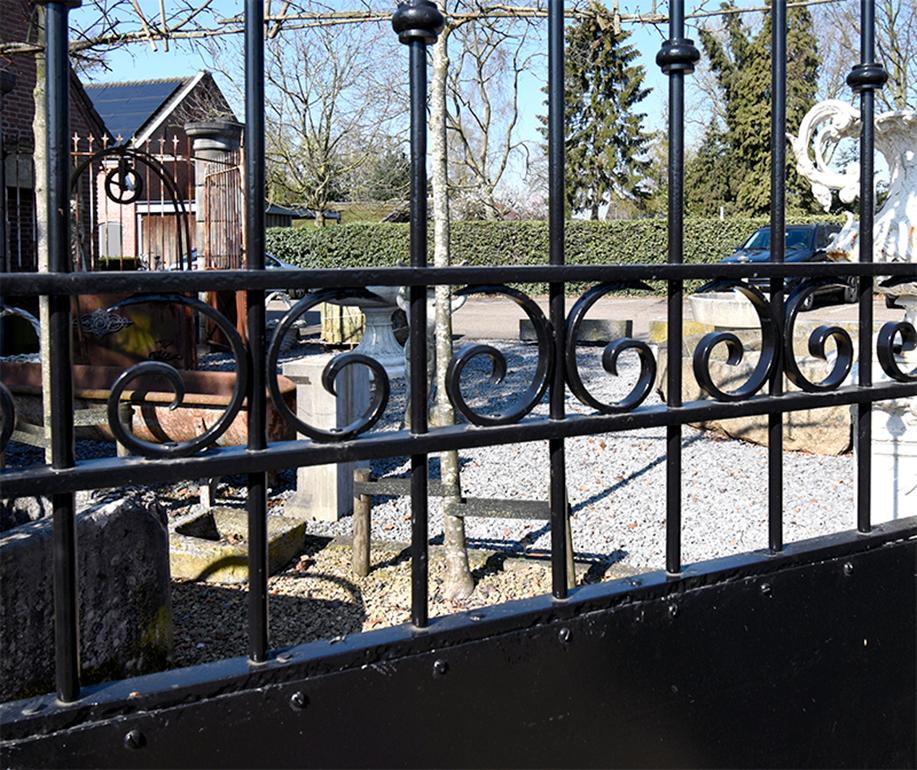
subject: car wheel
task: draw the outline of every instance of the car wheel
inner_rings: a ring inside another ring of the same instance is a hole
[[[858,283],[855,278],[853,281],[845,285],[843,291],[843,301],[848,304],[853,304],[857,302],[859,298]]]

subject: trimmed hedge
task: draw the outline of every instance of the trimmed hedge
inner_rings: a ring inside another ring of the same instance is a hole
[[[298,228],[273,228],[267,231],[267,250],[279,258],[305,268],[389,266],[409,262],[409,224],[380,223]],[[598,222],[571,220],[566,225],[566,260],[568,264],[625,264],[666,262],[667,224],[662,218]],[[463,221],[452,224],[452,263],[478,266],[505,265],[542,265],[548,262],[548,226],[546,221]],[[758,228],[769,223],[760,217],[722,220],[716,219],[688,219],[685,223],[685,261],[691,263],[714,263],[726,256]],[[801,224],[822,221],[840,221],[836,218],[814,217],[788,217],[788,224]],[[544,293],[546,286],[518,284],[525,292]],[[580,292],[583,287],[569,284],[570,292]]]

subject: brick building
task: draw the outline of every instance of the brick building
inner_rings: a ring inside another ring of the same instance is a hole
[[[0,253],[6,269],[12,271],[27,271],[37,269],[37,257],[35,243],[35,204],[33,160],[34,140],[32,124],[34,118],[35,56],[24,54],[9,57],[6,61],[0,60],[0,69],[4,73],[0,123],[4,169],[2,204],[5,234],[0,245]],[[0,39],[10,42],[35,41],[37,37],[35,26],[36,6],[27,0],[3,0],[3,22],[0,26]],[[104,122],[93,106],[75,73],[71,69],[70,108],[71,129],[76,133],[101,137],[105,134]],[[81,189],[81,199],[89,202],[89,183]]]

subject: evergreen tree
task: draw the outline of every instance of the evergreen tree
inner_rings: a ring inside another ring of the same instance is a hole
[[[593,4],[591,12],[568,26],[566,33],[565,76],[565,131],[567,204],[571,211],[587,211],[591,219],[598,219],[600,206],[617,198],[639,206],[651,193],[646,177],[651,162],[647,155],[652,136],[643,129],[645,114],[636,112],[636,107],[650,92],[643,85],[645,74],[643,66],[633,64],[639,52],[627,42],[629,33],[616,30],[611,13],[601,5]]]
[[[730,185],[730,170],[731,157],[724,133],[715,120],[711,120],[706,129],[702,143],[695,154],[685,164],[685,202],[687,214],[694,216],[714,217],[719,215],[721,206],[731,214],[735,197]]]
[[[721,41],[709,30],[701,29],[700,40],[725,97],[726,111],[725,141],[728,146],[730,195],[738,211],[760,216],[769,212],[770,190],[770,122],[771,110],[770,55],[771,15],[767,13],[760,31],[753,33],[736,14],[724,15],[725,40]],[[787,60],[787,131],[794,131],[814,101],[817,90],[819,59],[811,14],[807,7],[797,6],[788,11]],[[814,201],[807,186],[799,179],[788,153],[787,184],[787,208],[799,210],[814,210]],[[721,7],[730,8],[724,2]]]

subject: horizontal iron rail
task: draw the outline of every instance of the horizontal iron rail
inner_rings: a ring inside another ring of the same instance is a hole
[[[541,625],[566,621],[629,603],[675,597],[719,583],[757,576],[766,576],[816,562],[836,561],[917,538],[917,516],[902,520],[876,525],[869,535],[851,530],[787,544],[783,551],[775,555],[763,549],[687,565],[676,579],[662,570],[575,588],[566,601],[558,602],[544,595],[431,619],[430,626],[420,631],[408,624],[352,635],[342,640],[320,640],[277,651],[264,664],[254,665],[245,657],[228,658],[206,664],[85,687],[79,700],[68,704],[57,702],[53,694],[0,704],[1,744],[12,748],[17,742],[118,719],[126,733],[131,727],[125,720],[248,690],[297,681],[355,667],[364,667],[434,650],[448,652],[450,647]]]
[[[779,396],[760,396],[737,402],[692,401],[681,407],[669,407],[663,404],[639,407],[630,412],[613,414],[569,415],[562,420],[538,418],[511,425],[478,427],[467,424],[433,429],[428,434],[418,435],[405,431],[379,432],[348,441],[322,443],[305,440],[273,443],[266,450],[254,451],[239,447],[219,447],[197,456],[174,459],[110,458],[80,462],[75,467],[57,470],[44,466],[0,474],[0,497],[43,495],[61,492],[108,488],[130,484],[153,484],[297,467],[464,449],[485,446],[555,439],[773,413],[796,411],[917,396],[917,383],[883,383],[865,387],[851,386],[828,392],[792,392]]]
[[[841,277],[858,276],[917,277],[917,266],[909,263],[822,263],[671,264],[595,265],[524,265],[489,267],[397,267],[287,270],[142,271],[69,273],[15,273],[3,275],[3,293],[8,296],[97,294],[102,293],[224,291],[255,289],[299,289],[365,287],[370,286],[477,285],[495,283],[569,282],[648,280],[733,279],[761,277]]]

